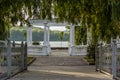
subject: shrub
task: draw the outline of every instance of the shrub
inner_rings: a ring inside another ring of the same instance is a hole
[[[87,58],[91,60],[93,60],[91,61],[95,63],[95,47],[97,46],[93,45],[89,45],[91,46],[88,46],[87,50],[88,54],[87,52]]]
[[[31,44],[36,45],[40,45],[40,43],[36,41],[35,41]]]

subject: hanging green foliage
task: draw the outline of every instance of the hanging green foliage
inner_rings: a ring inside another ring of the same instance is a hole
[[[83,45],[87,44],[87,31],[85,26],[76,26],[75,29],[75,44],[78,45],[85,44]]]
[[[11,26],[18,26],[18,22],[20,27],[21,26],[25,24],[26,22],[28,25],[28,20],[31,19],[44,19],[46,18],[51,19],[51,14],[52,0],[28,0],[30,1],[24,0],[0,0],[0,35],[1,33],[0,39],[5,40],[8,33],[8,29],[6,28],[9,28]]]
[[[71,24],[79,24],[84,25],[85,29],[86,32],[88,27],[90,31],[92,36],[92,43],[90,44],[96,44],[100,41],[110,42],[111,37],[112,38],[115,38],[120,35],[119,32],[120,32],[119,29],[120,25],[118,25],[120,21],[120,8],[119,10],[120,4],[120,0],[29,0],[29,2],[26,0],[0,0],[0,29],[1,37],[0,39],[5,39],[5,37],[8,33],[7,32],[9,26],[17,26],[17,25],[19,21],[20,26],[28,22],[29,19],[48,19],[52,20],[52,17],[54,14],[56,21],[60,21],[64,22],[65,21]],[[78,38],[78,37],[76,38],[78,42],[75,43],[81,43],[81,41],[80,40],[82,36]],[[76,33],[76,35],[79,35],[80,31],[79,33]],[[82,29],[81,28],[80,26],[78,30]],[[82,40],[85,41],[87,40]]]

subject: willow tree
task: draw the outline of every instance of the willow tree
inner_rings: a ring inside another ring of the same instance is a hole
[[[64,32],[63,31],[59,33],[59,38],[61,42],[61,48],[62,46],[62,42],[64,34]]]
[[[87,30],[85,26],[76,26],[75,29],[75,44],[78,45],[82,45],[80,44],[84,45],[82,44],[86,45],[87,43]]]
[[[111,37],[112,38],[117,38],[115,37],[119,36],[120,18],[120,8],[119,10],[120,4],[120,0],[29,0],[29,2],[26,0],[0,0],[0,14],[1,12],[0,21],[0,34],[3,35],[3,36],[0,36],[0,39],[5,39],[5,37],[4,36],[7,35],[8,30],[8,26],[16,26],[19,21],[20,25],[20,26],[28,22],[29,19],[52,19],[52,15],[54,15],[56,19],[56,21],[60,21],[64,22],[65,21],[71,24],[80,24],[82,25],[89,30],[92,34],[92,44],[95,45],[100,41],[103,41],[110,42]],[[81,27],[82,26],[78,27],[81,28]],[[83,34],[78,34],[81,35]]]
[[[60,0],[56,0],[55,3],[54,8],[55,6],[54,11],[55,9],[55,14],[58,18],[58,20],[62,21],[66,21],[73,24],[78,24],[79,22],[82,26],[83,25],[89,29],[89,30],[92,34],[92,43],[90,44],[96,45],[99,41],[103,41],[110,42],[111,38],[117,38],[115,37],[119,36],[120,28],[119,30],[120,25],[119,27],[120,19],[119,21],[120,17],[120,11],[119,6],[120,8],[120,1],[118,0],[65,0],[67,1]],[[83,35],[81,34],[76,34],[79,35]]]
[[[81,32],[81,28],[83,25],[86,29],[86,30],[90,31],[92,39],[90,46],[91,51],[89,55],[88,56],[89,58],[93,57],[91,58],[95,59],[95,47],[99,42],[103,41],[109,43],[111,39],[111,38],[115,38],[120,35],[120,8],[119,10],[120,4],[120,0],[64,0],[56,0],[54,3],[54,9],[55,15],[56,15],[58,19],[56,20],[61,21],[65,21],[73,24],[81,24],[81,26],[77,28],[75,33],[76,37],[76,42],[77,44],[82,42],[82,36],[85,31]]]
[[[30,1],[24,0],[0,0],[0,35],[1,33],[0,40],[5,40],[8,33],[8,28],[12,26],[18,26],[18,22],[20,27],[21,26],[24,24],[29,24],[28,20],[32,18],[32,19],[35,18],[40,19],[44,19],[46,18],[51,19],[51,8],[52,0],[28,0]]]

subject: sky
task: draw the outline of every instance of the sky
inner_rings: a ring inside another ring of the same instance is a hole
[[[50,30],[54,30],[65,31],[66,30],[65,25],[64,23],[60,23],[50,22],[52,24],[47,24],[50,26]],[[39,27],[44,29],[44,22],[47,20],[30,20],[30,24],[31,23],[33,27]]]
[[[50,30],[54,30],[65,31],[66,30],[65,26],[50,26]],[[45,28],[42,26],[34,26],[36,27]]]
[[[54,30],[65,31],[66,30],[65,26],[58,26],[60,27],[56,26],[54,26],[52,27],[51,25],[50,30]]]

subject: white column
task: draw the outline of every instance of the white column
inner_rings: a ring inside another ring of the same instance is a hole
[[[49,39],[50,41],[50,29],[48,25],[48,44],[50,44]]]
[[[49,28],[50,27],[46,26],[46,36],[47,46],[49,43]]]
[[[69,53],[71,56],[74,51],[75,39],[74,41],[75,35],[75,26],[70,26],[70,44]]]
[[[47,23],[44,23],[44,43],[42,44],[46,45],[47,43],[47,25],[46,27]]]
[[[75,42],[74,37],[75,39],[75,26],[71,26],[70,29],[70,45],[73,46],[74,46]]]
[[[51,51],[50,44],[49,39],[50,41],[49,37],[50,39],[50,29],[48,25],[47,28],[47,41],[48,49],[48,53],[52,52]]]
[[[27,32],[27,45],[30,46],[32,45],[32,27],[28,27]]]
[[[44,38],[43,49],[44,53],[43,51],[43,55],[49,55],[48,52],[48,31],[47,26],[47,22],[45,22],[44,25]]]

